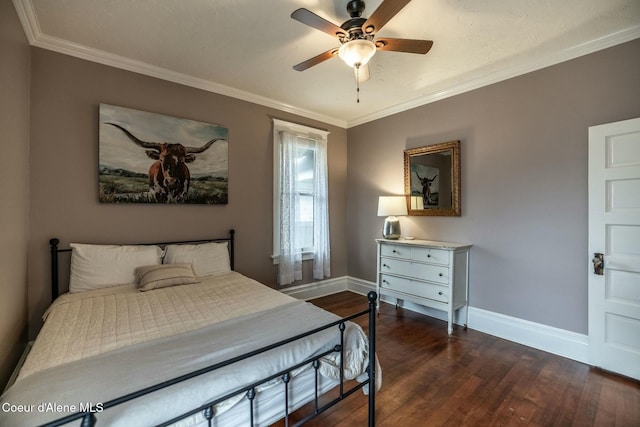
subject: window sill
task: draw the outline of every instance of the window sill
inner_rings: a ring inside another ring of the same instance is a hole
[[[302,261],[313,260],[314,258],[314,253],[310,251],[308,251],[302,253]],[[272,260],[274,265],[280,264],[279,263],[279,255],[272,254],[271,257]]]

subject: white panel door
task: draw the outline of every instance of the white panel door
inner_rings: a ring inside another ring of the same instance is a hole
[[[640,118],[589,127],[589,256],[593,258],[595,253],[602,253],[604,257],[603,269],[601,275],[594,273],[594,267],[590,265],[589,284],[589,321],[590,361],[593,365],[640,380]]]

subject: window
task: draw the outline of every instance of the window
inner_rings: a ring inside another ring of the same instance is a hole
[[[297,189],[295,196],[298,197],[298,203],[296,207],[297,237],[297,242],[296,246],[300,248],[303,254],[308,254],[313,252],[314,244],[313,235],[314,215],[314,180],[316,156],[313,141],[309,141],[299,138],[295,155],[296,169],[295,186]]]
[[[303,259],[313,259],[313,277],[318,280],[330,275],[329,242],[327,158],[327,132],[274,119],[274,245],[273,258],[275,263],[279,265],[278,282],[284,286],[302,278],[301,265]]]

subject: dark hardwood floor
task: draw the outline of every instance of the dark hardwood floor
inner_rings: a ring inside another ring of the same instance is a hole
[[[584,364],[458,326],[451,336],[447,335],[445,322],[383,303],[377,319],[377,352],[382,368],[382,388],[376,395],[376,426],[383,426],[565,426],[640,426],[640,383],[592,368]],[[306,426],[367,426],[367,398],[358,392],[311,422]],[[348,291],[310,301],[317,305],[342,316],[367,308],[367,298]]]

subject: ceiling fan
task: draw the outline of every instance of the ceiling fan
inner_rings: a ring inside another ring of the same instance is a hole
[[[420,54],[425,54],[431,49],[433,42],[429,40],[403,39],[382,37],[377,38],[376,33],[405,6],[411,1],[409,0],[384,0],[368,19],[361,17],[365,7],[365,0],[352,0],[347,3],[346,9],[351,17],[339,26],[332,23],[305,8],[301,8],[294,11],[290,16],[296,20],[339,39],[341,46],[329,50],[298,64],[293,67],[296,71],[303,71],[333,57],[337,54],[349,66],[354,68],[357,83],[369,80],[368,62],[377,50],[393,51]]]

